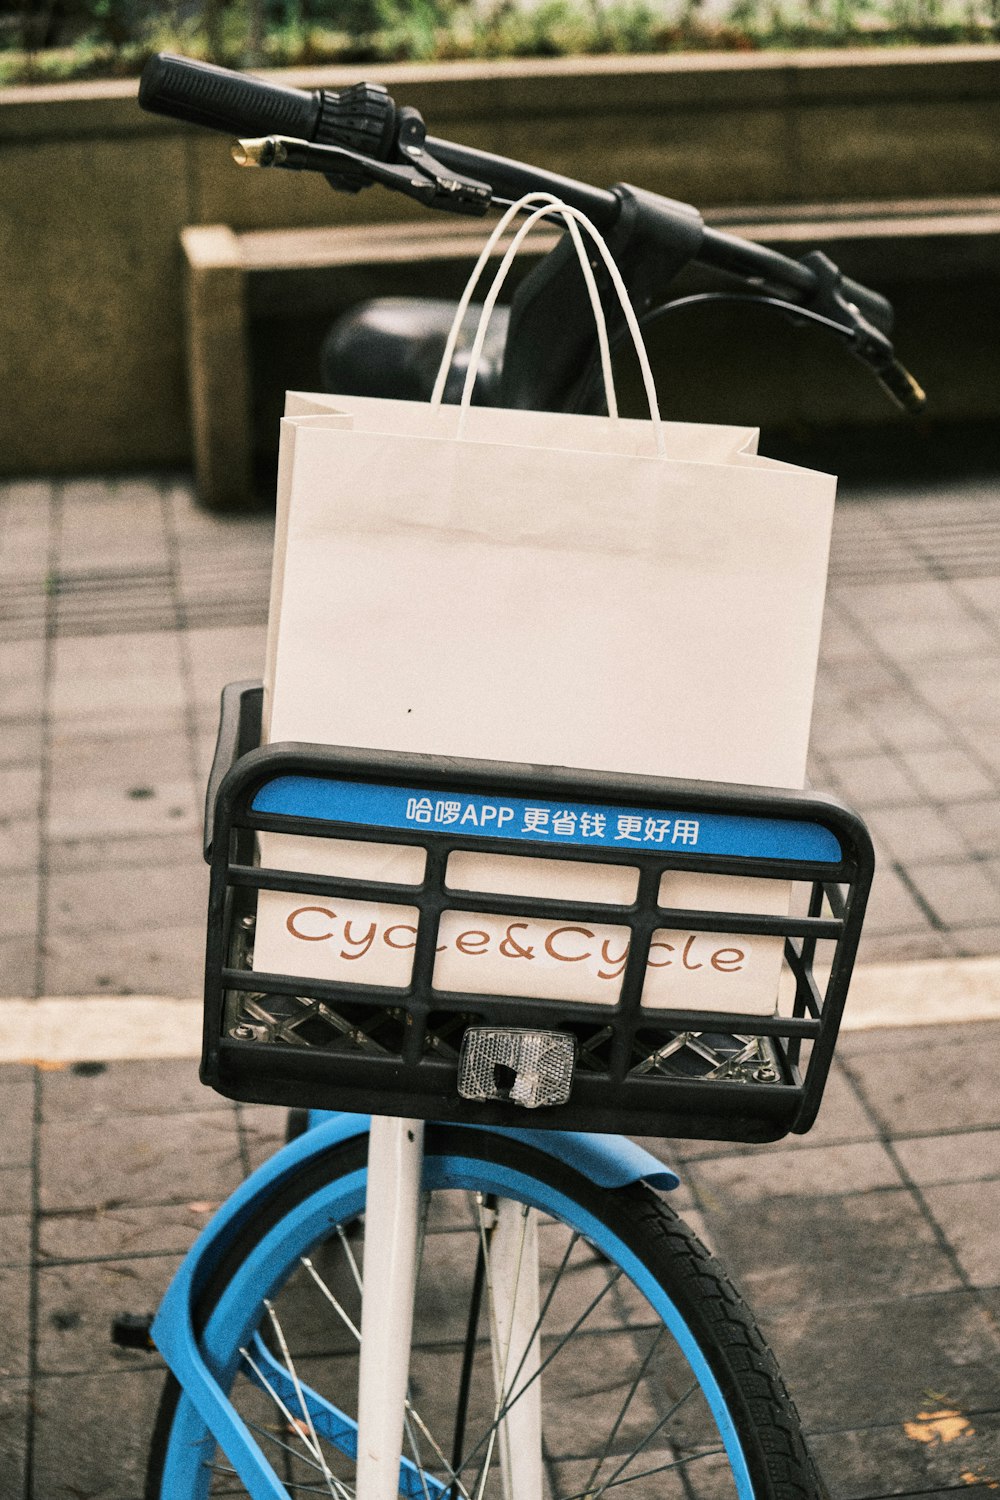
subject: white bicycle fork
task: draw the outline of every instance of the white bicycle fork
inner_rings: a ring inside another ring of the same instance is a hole
[[[416,1120],[373,1117],[370,1130],[359,1382],[357,1500],[396,1500],[399,1490],[419,1245],[424,1124]],[[496,1433],[504,1500],[542,1500],[541,1411],[537,1215],[518,1204],[501,1199],[489,1234],[486,1261],[487,1290],[498,1425]],[[483,1469],[477,1493],[469,1491],[474,1474],[462,1475],[462,1484],[473,1500],[481,1500],[493,1447],[479,1455],[475,1470]]]

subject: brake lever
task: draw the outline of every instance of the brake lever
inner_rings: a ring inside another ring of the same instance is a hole
[[[345,176],[358,185],[360,176],[417,200],[425,206],[454,213],[481,216],[488,212],[492,201],[492,190],[489,185],[452,172],[434,159],[425,148],[426,128],[418,111],[406,108],[400,111],[401,122],[398,135],[398,149],[406,154],[408,161],[404,164],[378,161],[341,146],[312,143],[297,138],[273,135],[257,139],[240,139],[231,150],[236,165],[248,167],[280,167],[290,170],[312,170],[331,177]]]
[[[869,366],[891,399],[904,410],[913,415],[920,414],[926,403],[926,394],[916,380],[897,359],[891,341],[865,317],[857,305],[849,300],[843,289],[843,275],[834,262],[821,251],[813,251],[800,258],[800,263],[807,265],[817,277],[817,290],[806,305],[808,310],[823,317],[843,331],[853,354]]]

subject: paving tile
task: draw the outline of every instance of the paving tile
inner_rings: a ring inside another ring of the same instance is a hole
[[[993,796],[983,800],[956,803],[948,808],[948,821],[961,835],[968,849],[974,854],[988,855],[1000,853],[1000,798]]]
[[[843,704],[839,698],[828,699],[821,691],[817,691],[817,699],[812,722],[811,743],[824,756],[832,760],[843,755],[864,756],[880,753],[884,748],[863,713]]]
[[[38,966],[37,937],[33,934],[10,938],[0,937],[0,996],[28,997],[36,994]]]
[[[50,931],[46,938],[46,954],[44,964],[44,993],[58,995],[87,994],[165,994],[183,998],[200,994],[203,986],[205,929],[203,918],[199,923],[121,933],[103,931],[85,935]]]
[[[75,574],[89,573],[101,576],[131,568],[139,564],[168,566],[169,556],[159,487],[149,481],[130,479],[123,482],[96,481],[83,486],[68,487],[62,498],[58,547],[59,568]]]
[[[154,1059],[77,1064],[58,1072],[42,1074],[42,1118],[46,1123],[73,1120],[95,1120],[114,1115],[140,1114],[145,1115],[200,1112],[210,1109],[234,1111],[234,1105],[199,1082],[197,1063],[191,1059]]]
[[[247,534],[261,537],[269,547],[274,527],[273,507],[268,506],[259,514],[212,512],[197,505],[190,483],[167,481],[164,488],[165,502],[180,545],[218,553],[225,550],[227,537],[240,542]]]
[[[862,1302],[888,1302],[904,1289],[907,1296],[949,1291],[961,1285],[949,1258],[939,1245],[915,1195],[907,1190],[891,1190],[826,1199],[802,1198],[762,1194],[749,1209],[744,1201],[707,1212],[723,1263],[759,1317],[789,1309]]]
[[[168,734],[125,734],[54,736],[50,754],[51,782],[67,795],[95,784],[121,786],[123,793],[153,795],[160,783],[182,781],[191,775],[190,745],[186,732],[179,730]]]
[[[949,721],[962,725],[966,735],[972,725],[996,728],[1000,723],[1000,696],[995,689],[1000,677],[1000,651],[991,653],[926,664],[921,673],[921,686],[925,699]]]
[[[847,702],[859,707],[870,697],[898,691],[901,679],[900,668],[889,662],[872,655],[852,661],[830,663],[829,670],[831,678]]]
[[[33,870],[0,874],[0,937],[15,938],[34,935],[38,925],[40,883],[38,874]]]
[[[29,1324],[30,1288],[29,1277],[25,1268],[8,1267],[0,1269],[0,1326],[3,1330],[3,1337],[0,1341],[0,1378],[28,1376],[29,1370]]]
[[[122,869],[112,866],[49,876],[48,926],[59,932],[134,932],[163,927],[174,928],[203,923],[207,906],[208,868],[186,864],[179,867],[155,866],[138,875],[134,869]]]
[[[177,866],[187,863],[193,868],[203,865],[200,811],[193,808],[184,820],[172,821],[170,832],[116,836],[100,835],[48,839],[50,868],[67,873],[74,870],[110,866],[135,870],[149,867],[156,863]]]
[[[193,700],[198,707],[213,711],[216,723],[221,690],[228,682],[263,677],[266,629],[263,624],[259,626],[229,626],[185,631],[185,647],[190,663]]]
[[[29,1264],[32,1258],[32,1220],[30,1214],[9,1214],[4,1211],[4,1205],[0,1203],[0,1267],[25,1266]]]
[[[177,836],[183,833],[196,834],[201,830],[203,788],[196,784],[192,774],[186,773],[175,779],[163,778],[151,783],[147,780],[125,784],[121,781],[98,782],[69,789],[57,784],[51,788],[46,831],[50,840],[61,842]]]
[[[176,780],[190,771],[189,745],[186,731],[182,729],[169,734],[129,733],[124,732],[65,736],[56,731],[53,735],[50,755],[53,780],[85,786],[95,780],[119,779],[124,783],[135,782],[139,785],[165,776]]]
[[[98,729],[113,724],[116,733],[142,733],[152,724],[161,727],[164,716],[183,712],[185,696],[178,635],[172,631],[159,630],[142,633],[58,638],[55,644],[53,678],[50,691],[50,710],[64,735],[73,727],[76,732],[92,736]]]
[[[13,767],[33,764],[40,760],[43,747],[44,733],[41,717],[33,717],[20,720],[7,716],[2,695],[0,693],[0,767]]]
[[[5,874],[11,872],[33,872],[38,866],[41,855],[41,825],[37,816],[24,817],[0,817],[0,868]]]
[[[869,1140],[875,1136],[876,1127],[854,1089],[835,1063],[828,1077],[816,1123],[806,1135],[790,1135],[772,1149],[788,1150],[807,1149],[814,1146]]]
[[[29,1388],[27,1380],[0,1379],[0,1495],[16,1500],[25,1493],[27,1461],[27,1441],[29,1414]]]
[[[716,1206],[752,1201],[764,1193],[776,1196],[827,1196],[902,1185],[899,1174],[886,1150],[879,1142],[867,1141],[858,1143],[805,1148],[786,1151],[773,1149],[766,1160],[741,1156],[702,1159],[692,1164],[690,1171],[700,1198],[710,1213]]]
[[[956,736],[965,747],[977,756],[981,763],[995,772],[1000,764],[1000,748],[997,731],[1000,726],[1000,715],[993,716],[991,705],[977,702],[978,714],[961,717],[955,716],[952,721],[956,727]]]
[[[234,1117],[228,1111],[209,1110],[175,1115],[136,1115],[104,1117],[94,1121],[57,1121],[42,1125],[40,1203],[43,1210],[156,1203],[223,1200],[243,1177]]]
[[[1000,1180],[1000,1128],[988,1131],[963,1132],[896,1140],[894,1147],[906,1173],[916,1184],[925,1186],[949,1183],[979,1181],[992,1178]]]
[[[956,607],[954,612],[945,617],[932,614],[922,616],[910,615],[905,617],[867,618],[864,625],[865,632],[875,643],[879,650],[897,661],[906,662],[925,657],[938,658],[992,650],[995,644],[994,636],[971,614]]]
[[[1000,1289],[979,1289],[978,1294],[980,1302],[991,1317],[995,1328],[1000,1328]]]
[[[998,1031],[994,1021],[981,1021],[956,1024],[918,1025],[880,1028],[868,1031],[842,1032],[837,1043],[838,1055],[856,1078],[855,1058],[860,1054],[872,1057],[875,1067],[889,1067],[895,1054],[911,1050],[925,1051],[928,1046],[968,1049],[970,1066],[978,1067],[976,1060],[984,1049],[990,1048]],[[912,1134],[927,1134],[926,1128]]]
[[[285,1144],[288,1111],[273,1106],[241,1105],[238,1110],[242,1137],[250,1168],[254,1170]]]
[[[214,722],[211,727],[206,730],[199,730],[195,738],[195,747],[198,785],[207,785],[214,759],[217,740],[217,727]]]
[[[950,587],[971,607],[986,618],[987,623],[993,623],[996,628],[1000,623],[1000,577],[986,577],[980,578],[954,579]]]
[[[954,727],[924,704],[919,694],[919,682],[911,682],[909,687],[880,694],[868,700],[862,708],[866,721],[884,748],[893,752],[918,751],[950,746],[954,743]]]
[[[7,818],[37,817],[40,810],[41,788],[41,771],[38,765],[17,765],[0,769],[0,816]]]
[[[924,1188],[924,1196],[929,1208],[953,1249],[964,1272],[973,1286],[1000,1287],[1000,1177],[988,1181],[952,1183]]]
[[[955,951],[946,933],[926,927],[897,933],[881,931],[873,927],[863,932],[857,961],[867,964],[906,962],[952,956]]]
[[[693,1495],[724,1493],[727,1482],[717,1472],[718,1459],[706,1458],[698,1461],[698,1485],[684,1480],[676,1470],[671,1473],[672,1455],[669,1451],[656,1452],[652,1448],[643,1451],[641,1474],[627,1483],[627,1493],[636,1500],[686,1500]],[[598,1473],[596,1483],[594,1472],[595,1455],[589,1459],[571,1459],[546,1466],[545,1495],[583,1495],[597,1491],[599,1483],[612,1472],[620,1459],[609,1459]],[[655,1478],[649,1473],[658,1469]]]
[[[32,1171],[30,1167],[0,1167],[0,1211],[6,1214],[31,1211],[32,1205]]]
[[[896,869],[884,863],[877,867],[865,915],[864,931],[868,933],[883,932],[923,932],[928,926],[926,913]]]
[[[114,1318],[124,1313],[143,1315],[155,1312],[180,1260],[175,1256],[153,1256],[137,1259],[45,1266],[38,1270],[37,1337],[36,1348],[39,1374],[81,1373],[163,1365],[156,1351],[121,1350],[111,1342],[110,1329]]]
[[[760,1320],[808,1430],[842,1429],[907,1423],[926,1410],[929,1397],[961,1410],[995,1412],[997,1403],[996,1371],[999,1352],[996,1333],[973,1292],[956,1291],[917,1297],[898,1297],[885,1302],[829,1307],[802,1307]]]
[[[137,1500],[143,1493],[147,1454],[163,1377],[160,1370],[139,1368],[108,1374],[52,1377],[38,1381],[35,1396],[36,1415],[34,1461],[35,1493],[37,1497],[87,1496],[92,1500]]]
[[[901,1500],[955,1500],[962,1494],[973,1500],[989,1500],[996,1491],[996,1475],[1000,1474],[1000,1423],[995,1416],[976,1413],[969,1417],[958,1411],[956,1417],[945,1417],[942,1424],[950,1439],[946,1443],[936,1433],[934,1413],[957,1410],[945,1402],[926,1396],[916,1402],[912,1416],[889,1425],[860,1426],[854,1430],[814,1433],[810,1438],[810,1448],[827,1485],[838,1500],[868,1500],[872,1496],[895,1495]]]
[[[966,860],[959,862],[936,862],[908,865],[907,872],[914,885],[943,926],[968,926],[995,923],[1000,917],[1000,889],[982,866]]]
[[[955,927],[948,930],[949,943],[954,954],[960,957],[992,956],[1000,952],[1000,922],[979,927]]]
[[[840,584],[836,586],[836,596],[866,628],[877,622],[897,620],[916,624],[929,619],[957,627],[968,620],[968,612],[938,579],[916,580],[894,579],[890,582],[871,584]]]
[[[925,802],[912,805],[879,809],[868,813],[866,819],[871,833],[892,857],[906,865],[930,860],[957,860],[967,858],[969,850],[965,840],[953,825],[950,814],[946,817]]]
[[[912,805],[919,791],[912,778],[898,759],[886,753],[871,755],[838,757],[833,769],[845,801],[863,813],[869,809]]]
[[[671,1165],[707,1157],[730,1157],[739,1155],[758,1159],[762,1182],[780,1167],[771,1165],[770,1158],[790,1152],[808,1150],[815,1147],[875,1139],[878,1130],[852,1086],[835,1062],[828,1078],[816,1125],[805,1135],[789,1135],[779,1142],[761,1145],[737,1145],[727,1142],[673,1139],[667,1140],[648,1139],[643,1142],[647,1149]]]
[[[870,654],[870,644],[858,626],[837,602],[836,593],[831,590],[826,602],[823,619],[820,650],[821,659],[825,662],[854,660]]]
[[[10,720],[33,719],[42,712],[45,700],[44,680],[45,652],[43,640],[26,639],[15,642],[0,642],[0,710],[5,718]]]
[[[996,1078],[1000,1069],[1000,1026],[973,1026],[942,1029],[933,1027],[875,1034],[869,1038],[845,1037],[839,1050],[872,1110],[894,1134],[927,1135],[929,1125],[938,1130],[973,1130],[995,1126],[997,1114]]]
[[[996,791],[995,783],[967,753],[957,748],[905,750],[900,757],[920,790],[937,803],[977,799]]]
[[[0,1080],[0,1167],[26,1167],[31,1165],[34,1122],[35,1092],[33,1080],[28,1076],[13,1080]]]
[[[193,1200],[189,1203],[97,1209],[45,1214],[39,1217],[39,1256],[43,1261],[117,1259],[140,1256],[185,1253],[218,1204],[207,1200]]]

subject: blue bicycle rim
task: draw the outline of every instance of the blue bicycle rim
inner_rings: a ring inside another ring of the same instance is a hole
[[[624,1271],[659,1316],[687,1360],[713,1416],[728,1459],[739,1500],[754,1500],[753,1486],[737,1428],[721,1388],[680,1311],[644,1264],[608,1226],[550,1185],[504,1164],[456,1155],[426,1155],[423,1186],[428,1190],[457,1189],[490,1193],[522,1202],[548,1213],[575,1230]],[[233,1383],[240,1360],[239,1352],[259,1322],[262,1298],[272,1296],[312,1245],[364,1210],[366,1169],[362,1168],[329,1182],[294,1206],[256,1245],[234,1273],[213,1310],[200,1341],[207,1364],[224,1392]],[[206,1500],[213,1475],[208,1465],[217,1445],[189,1397],[180,1395],[164,1460],[161,1494],[171,1500]],[[266,1463],[249,1487],[251,1500],[287,1500],[289,1492]]]

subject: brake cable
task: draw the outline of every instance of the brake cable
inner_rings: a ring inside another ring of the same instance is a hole
[[[689,294],[672,300],[644,314],[640,319],[640,328],[645,329],[668,313],[689,306],[720,302],[769,307],[783,314],[792,322],[810,322],[844,338],[854,355],[869,367],[892,400],[908,413],[917,414],[925,407],[926,395],[918,382],[895,357],[890,341],[870,324],[854,306],[836,300],[843,317],[836,318],[771,294],[709,291]]]

